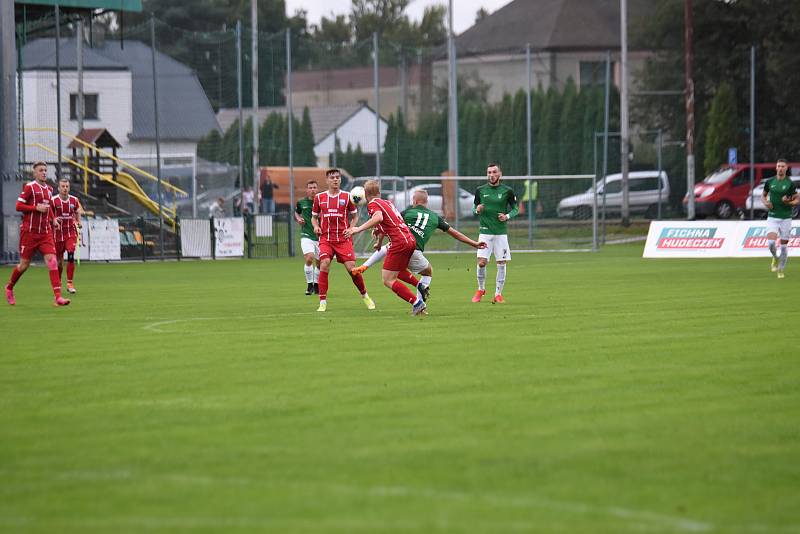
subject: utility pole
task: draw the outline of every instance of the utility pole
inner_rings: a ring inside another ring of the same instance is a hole
[[[627,0],[620,0],[621,22],[621,82],[620,93],[621,103],[620,107],[621,167],[621,182],[622,192],[621,221],[623,226],[628,226],[630,222],[629,201],[629,127],[628,104],[628,65],[627,42]]]
[[[695,198],[694,194],[695,176],[694,135],[694,86],[692,74],[693,62],[693,27],[692,0],[685,0],[685,78],[686,134],[687,170],[687,219],[691,220],[695,219]]]
[[[448,44],[449,74],[448,93],[449,97],[448,112],[448,139],[449,143],[448,158],[449,168],[456,178],[455,183],[454,202],[455,222],[457,228],[459,226],[460,210],[460,200],[459,196],[460,186],[457,178],[459,174],[458,132],[457,87],[457,76],[456,53],[453,19],[453,0],[449,0],[448,15],[449,19],[448,30]]]
[[[252,122],[253,148],[252,160],[253,178],[253,194],[255,199],[254,206],[254,214],[258,214],[259,203],[257,198],[259,174],[259,136],[258,113],[259,100],[258,95],[258,73],[259,69],[258,60],[258,29],[257,0],[251,0],[251,30],[252,36],[251,51],[252,97],[252,105],[253,109]]]

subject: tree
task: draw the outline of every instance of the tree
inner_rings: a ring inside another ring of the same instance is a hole
[[[712,101],[707,123],[705,142],[704,170],[707,175],[713,172],[725,159],[726,150],[730,147],[736,147],[738,138],[736,102],[732,87],[727,82],[723,82],[720,86]]]

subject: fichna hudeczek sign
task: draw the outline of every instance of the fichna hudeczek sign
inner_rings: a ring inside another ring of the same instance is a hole
[[[643,255],[646,258],[704,258],[727,257],[761,257],[768,254],[767,243],[766,221],[655,221],[651,223]],[[791,236],[789,244],[790,248],[800,249],[800,221],[793,221]]]

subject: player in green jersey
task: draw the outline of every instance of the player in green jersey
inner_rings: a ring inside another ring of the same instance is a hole
[[[427,207],[428,197],[427,191],[421,189],[414,192],[412,199],[413,205],[402,212],[403,218],[415,238],[416,244],[416,249],[409,262],[408,269],[413,273],[419,274],[421,278],[417,288],[419,297],[428,300],[432,278],[432,266],[423,253],[425,246],[437,228],[456,239],[477,249],[486,248],[486,243],[477,242],[451,227],[443,218]],[[376,246],[377,250],[360,266],[355,268],[353,272],[362,273],[371,266],[385,257],[388,249],[388,245],[381,246],[383,237],[379,237]]]
[[[499,165],[495,163],[488,163],[487,168],[487,177],[488,183],[477,188],[475,195],[473,212],[479,216],[479,241],[487,243],[487,248],[477,250],[478,259],[477,274],[478,289],[472,298],[472,302],[480,302],[485,293],[486,266],[491,255],[494,254],[497,266],[495,294],[492,303],[504,303],[502,293],[506,277],[506,262],[511,259],[511,253],[508,241],[507,230],[507,221],[519,213],[516,197],[512,189],[500,183],[502,172]]]
[[[767,236],[770,253],[772,254],[771,271],[777,273],[777,278],[784,278],[784,271],[788,256],[788,245],[791,232],[792,214],[793,207],[800,203],[800,199],[792,180],[786,175],[788,167],[787,160],[779,159],[776,163],[776,176],[765,183],[762,195],[762,201],[768,209],[767,228]],[[780,237],[781,242],[780,253],[777,252],[776,240]]]
[[[318,183],[311,179],[307,184],[306,197],[299,200],[296,204],[294,217],[297,223],[301,225],[301,247],[305,261],[304,268],[305,277],[307,284],[305,295],[318,294],[319,290],[318,282],[319,272],[319,248],[318,237],[315,232],[311,220],[313,200],[318,191]]]

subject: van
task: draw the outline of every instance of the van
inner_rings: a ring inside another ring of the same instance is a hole
[[[260,175],[259,184],[265,181],[268,175],[276,187],[273,191],[273,195],[276,206],[276,211],[284,211],[290,208],[290,180],[289,167],[270,166],[260,168]],[[313,180],[317,181],[320,191],[327,190],[326,177],[327,168],[317,167],[293,167],[294,183],[294,202],[306,196],[306,185],[308,181]],[[340,169],[342,177],[341,190],[348,190],[353,178],[346,170]]]
[[[597,201],[599,211],[605,205],[606,214],[621,214],[622,200],[622,174],[611,174],[606,177],[604,186],[602,179],[584,193],[570,196],[563,199],[558,203],[557,212],[559,217],[578,219],[588,219],[592,217],[592,207],[594,200],[594,191],[597,187]],[[647,218],[652,219],[657,217],[659,202],[663,208],[668,204],[670,193],[670,187],[668,177],[665,171],[652,170],[630,172],[628,176],[629,204],[629,211],[631,215],[643,215]]]
[[[697,218],[704,218],[708,216],[714,216],[720,219],[727,219],[739,212],[745,210],[748,197],[750,193],[750,164],[744,164],[724,165],[694,186],[695,212]],[[758,163],[754,165],[754,187],[776,174],[774,161],[770,163]],[[800,163],[789,163],[790,170],[788,174],[793,175],[800,173]],[[683,206],[685,211],[688,204],[688,192],[683,201]]]

